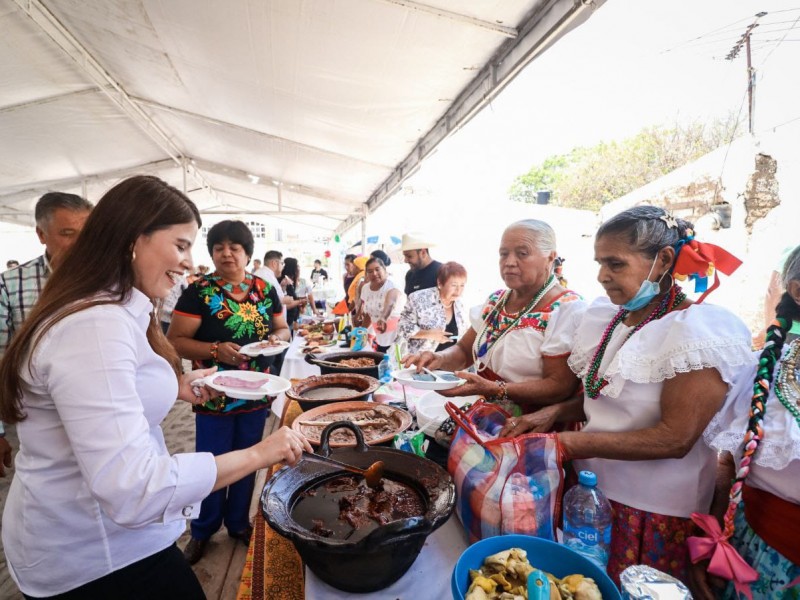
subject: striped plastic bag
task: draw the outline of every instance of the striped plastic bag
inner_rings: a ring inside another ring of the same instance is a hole
[[[564,477],[561,459],[562,454],[556,434],[531,433],[513,438],[497,438],[505,422],[511,415],[496,405],[480,401],[465,412],[449,401],[445,408],[458,426],[449,452],[448,470],[454,479],[458,494],[456,511],[472,543],[482,538],[507,534],[524,534],[554,540],[561,507]]]

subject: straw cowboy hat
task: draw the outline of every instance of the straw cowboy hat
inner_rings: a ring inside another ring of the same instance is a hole
[[[421,233],[407,233],[402,236],[401,250],[404,251],[426,249],[437,245],[425,235]]]

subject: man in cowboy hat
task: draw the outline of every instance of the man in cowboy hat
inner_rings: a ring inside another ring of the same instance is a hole
[[[409,270],[406,274],[404,294],[408,295],[419,290],[436,287],[438,272],[442,263],[431,259],[428,248],[435,246],[427,237],[419,233],[408,233],[403,235],[401,248],[403,253],[405,263],[409,264]]]

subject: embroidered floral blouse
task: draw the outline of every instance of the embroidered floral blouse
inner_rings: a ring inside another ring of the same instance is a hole
[[[190,318],[200,319],[201,323],[194,337],[197,341],[212,342],[233,342],[242,346],[267,339],[273,328],[273,316],[282,314],[282,306],[276,289],[263,279],[248,274],[244,283],[249,283],[246,297],[240,301],[235,300],[228,291],[222,288],[220,277],[213,275],[205,276],[190,285],[181,296],[173,312]],[[258,402],[222,397],[214,399],[201,406],[194,406],[195,413],[224,413],[228,414],[247,412],[261,408],[271,400],[266,397]],[[241,370],[268,372],[272,357],[258,356],[250,358],[237,367]],[[209,359],[193,360],[193,369],[216,367],[221,371],[237,368]]]
[[[410,339],[416,332],[427,330],[445,330],[448,323],[445,308],[441,301],[438,288],[434,287],[420,290],[409,295],[401,315],[398,327],[398,341],[407,340],[408,344],[408,353],[416,353],[424,351],[435,351],[439,344],[437,340],[419,339]],[[466,328],[463,305],[458,298],[453,306],[459,336],[464,334]]]
[[[477,355],[481,353],[481,346],[486,342],[486,352],[477,357],[476,368],[483,366],[483,376],[492,379],[499,378],[505,381],[514,383],[543,376],[543,357],[568,356],[572,350],[573,337],[578,321],[587,306],[581,296],[572,291],[567,291],[539,311],[531,311],[517,318],[517,314],[510,314],[501,308],[495,310],[508,290],[499,290],[491,295],[482,307],[477,307],[470,312],[471,323],[476,332],[476,340],[472,351]],[[521,407],[510,402],[504,408],[515,414],[521,414]]]

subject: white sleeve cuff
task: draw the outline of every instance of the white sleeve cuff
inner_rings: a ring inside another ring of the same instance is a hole
[[[164,512],[163,519],[164,523],[181,519],[193,519],[199,516],[202,500],[211,493],[217,476],[217,471],[214,454],[209,453],[182,453],[173,456],[177,468],[178,478],[174,493]]]

